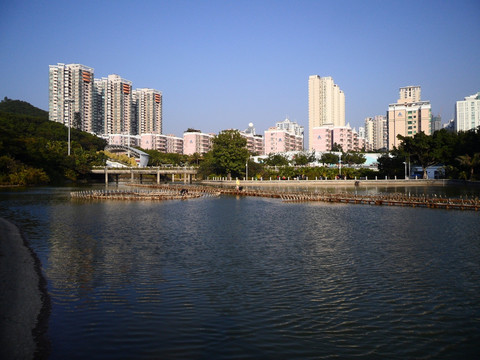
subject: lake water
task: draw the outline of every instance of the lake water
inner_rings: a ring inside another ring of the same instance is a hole
[[[20,225],[41,261],[53,303],[48,335],[52,346],[51,359],[333,359],[341,358],[400,359],[478,358],[480,338],[480,212],[359,205],[311,203],[283,203],[277,199],[224,197],[162,202],[72,201],[69,197],[70,188],[42,188],[27,190],[0,190],[0,215]],[[403,191],[418,192],[422,189],[410,188]]]

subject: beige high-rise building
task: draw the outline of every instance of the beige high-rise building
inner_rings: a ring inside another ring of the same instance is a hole
[[[419,86],[406,86],[408,87],[403,87],[399,89],[399,98],[398,103],[413,103],[421,101],[421,87]]]
[[[93,132],[93,95],[94,69],[80,64],[59,64],[49,66],[49,119],[84,131]]]
[[[309,149],[312,149],[312,144],[314,143],[313,134],[313,128],[329,125],[336,126],[345,126],[345,96],[342,90],[336,85],[331,77],[321,77],[318,75],[311,75],[309,78]]]
[[[401,142],[397,137],[398,135],[407,136],[413,136],[419,132],[423,132],[427,135],[431,135],[431,105],[429,101],[421,101],[421,90],[420,86],[409,86],[400,88],[398,101],[394,104],[389,104],[388,115],[388,149],[390,150],[399,146]]]

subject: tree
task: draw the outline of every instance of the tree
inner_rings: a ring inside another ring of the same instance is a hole
[[[423,132],[419,132],[412,137],[407,137],[400,135],[396,137],[403,142],[399,145],[399,150],[406,155],[410,155],[412,159],[417,161],[422,168],[423,172],[423,179],[427,179],[427,167],[437,164],[439,158],[438,147],[435,146],[435,142],[433,137],[427,135]]]
[[[42,117],[48,118],[48,112],[44,110],[35,107],[27,102],[19,100],[12,100],[5,96],[3,100],[0,103],[0,111],[17,114]]]
[[[350,165],[355,164],[362,164],[366,161],[366,157],[363,154],[355,152],[348,152],[342,154],[342,162]]]
[[[75,180],[89,177],[91,167],[97,165],[103,165],[106,157],[98,151],[106,146],[106,141],[93,135],[72,128],[71,135],[72,156],[67,157],[67,129],[64,125],[48,120],[48,113],[36,108],[29,104],[21,101],[5,99],[0,104],[0,154],[3,158],[0,168],[0,181],[9,184],[21,184],[60,183],[66,179]],[[9,112],[1,112],[5,109]]]
[[[295,165],[299,166],[303,166],[307,165],[315,160],[315,156],[314,154],[310,154],[310,155],[304,152],[303,152],[296,154],[293,160],[294,160]]]
[[[404,159],[400,156],[392,156],[388,154],[384,154],[377,159],[378,164],[378,168],[381,176],[387,176],[390,178],[399,177],[403,177],[405,173],[405,168]]]
[[[322,163],[327,164],[337,164],[339,161],[339,156],[335,154],[331,153],[323,153],[321,159]]]
[[[341,145],[337,143],[334,143],[331,149],[331,151],[336,152],[342,152],[343,150]]]
[[[81,116],[80,112],[75,112],[74,115],[73,124],[72,122],[72,127],[77,129],[81,129],[82,122],[81,120]]]
[[[269,166],[287,166],[289,165],[289,161],[284,155],[280,154],[269,154],[268,158],[266,159],[265,160],[265,164]]]
[[[264,173],[265,173],[263,164],[258,163],[252,160],[253,159],[248,159],[248,177],[250,178],[254,177],[259,178],[263,177]]]
[[[246,147],[248,141],[243,137],[242,137],[238,130],[225,130],[216,135],[212,140],[211,158],[213,167],[218,174],[225,175],[229,177],[239,177],[245,173],[245,165],[249,157],[248,151]]]
[[[470,175],[469,180],[473,180],[474,176],[474,169],[480,165],[480,153],[475,153],[472,157],[467,154],[465,155],[459,156],[456,158],[459,163],[463,166],[467,167],[469,170]]]
[[[193,165],[193,164],[198,166],[200,161],[202,160],[202,155],[200,153],[196,152],[191,155],[188,156],[188,162]]]

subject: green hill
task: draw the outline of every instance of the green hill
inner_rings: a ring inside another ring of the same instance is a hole
[[[16,114],[31,115],[29,116],[48,117],[48,112],[44,110],[38,108],[34,106],[27,102],[19,100],[13,100],[6,97],[0,102],[0,112],[6,112]]]
[[[48,120],[48,113],[23,101],[5,99],[0,104],[0,184],[7,185],[26,185],[56,183],[60,183],[67,180],[74,181],[89,178],[91,166],[103,165],[105,161],[105,155],[98,152],[104,149],[106,142],[96,136],[71,128],[71,156],[67,156],[67,133],[68,129],[62,124],[54,122]]]

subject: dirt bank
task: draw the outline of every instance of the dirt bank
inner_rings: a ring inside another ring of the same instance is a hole
[[[45,337],[50,306],[50,301],[46,289],[46,283],[42,275],[39,260],[29,247],[24,237],[16,226],[7,220],[0,218],[0,359],[43,359],[48,357],[48,343]]]

